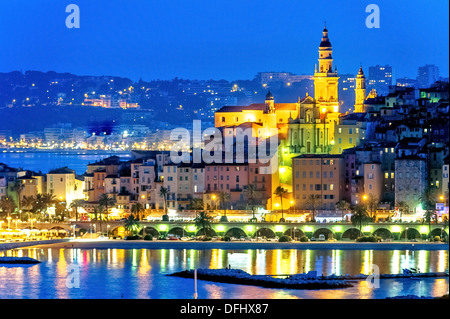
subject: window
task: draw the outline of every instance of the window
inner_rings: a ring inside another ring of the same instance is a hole
[[[329,177],[332,178],[334,177],[334,174],[331,170],[329,173]]]
[[[325,172],[327,171],[323,172],[323,178],[327,178],[327,172]]]
[[[302,177],[305,178],[306,178],[306,173],[304,170],[302,173]]]
[[[342,132],[342,128],[338,128],[338,133],[341,134]]]
[[[349,128],[349,134],[352,134],[352,128]]]
[[[330,184],[330,191],[334,190],[334,184]]]
[[[352,144],[353,143],[353,139],[351,138],[349,138],[349,143]]]

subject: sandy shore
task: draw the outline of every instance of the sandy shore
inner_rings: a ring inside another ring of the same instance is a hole
[[[90,249],[190,249],[201,250],[218,249],[235,250],[258,249],[301,249],[324,250],[332,250],[336,249],[343,250],[448,250],[450,245],[441,243],[420,243],[400,242],[378,243],[335,242],[280,243],[276,242],[251,242],[247,241],[237,242],[212,242],[190,241],[148,241],[138,240],[134,241],[116,240],[80,240],[76,239],[67,242],[51,244],[30,245],[31,248],[67,248]]]

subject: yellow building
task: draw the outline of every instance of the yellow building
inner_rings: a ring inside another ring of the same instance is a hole
[[[47,193],[54,195],[56,199],[69,205],[73,200],[78,199],[83,199],[86,197],[83,193],[84,185],[84,181],[77,178],[74,171],[65,167],[50,171],[47,175]]]
[[[335,131],[341,115],[339,111],[338,88],[339,78],[336,67],[333,68],[333,52],[327,28],[324,28],[318,51],[319,55],[314,74],[314,96],[308,95],[294,103],[276,103],[269,90],[264,103],[254,104],[247,106],[226,106],[215,112],[215,126],[219,128],[225,128],[231,133],[231,127],[241,126],[245,123],[250,127],[254,128],[255,137],[271,137],[274,127],[278,133],[279,147],[278,151],[279,157],[279,184],[292,192],[292,158],[304,154],[331,154],[336,142],[335,137]],[[365,92],[365,78],[361,67],[357,79],[357,100],[354,105],[359,105],[364,102]]]
[[[356,78],[355,95],[355,102],[354,109],[355,113],[360,113],[364,112],[364,104],[366,97],[366,79],[361,66],[360,68]]]

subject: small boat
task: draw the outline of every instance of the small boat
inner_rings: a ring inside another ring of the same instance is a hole
[[[29,257],[0,257],[0,264],[36,264],[41,262],[37,260]]]

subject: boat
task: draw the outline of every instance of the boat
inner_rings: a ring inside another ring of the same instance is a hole
[[[0,257],[0,264],[36,264],[41,262],[37,260],[29,257]]]

